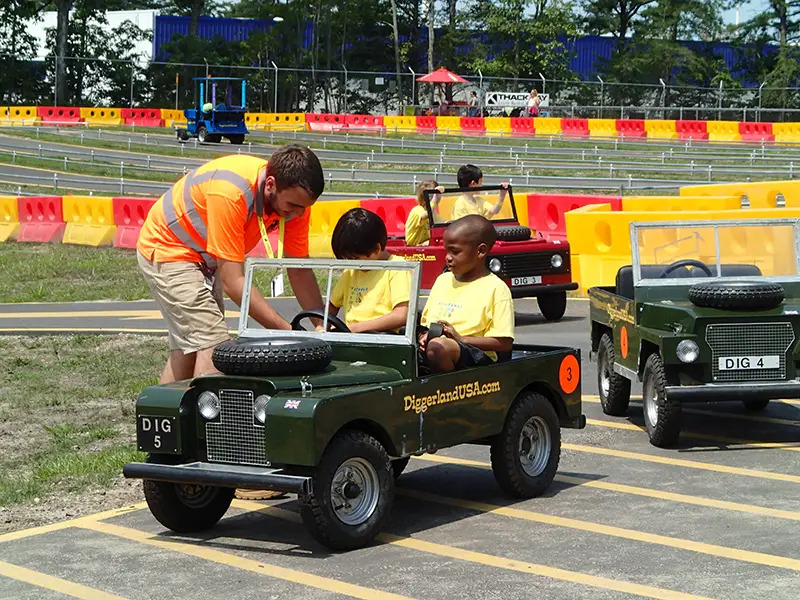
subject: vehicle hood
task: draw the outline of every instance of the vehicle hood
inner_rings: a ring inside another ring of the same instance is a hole
[[[782,305],[775,308],[762,310],[725,310],[713,308],[697,307],[687,299],[675,300],[649,301],[637,305],[637,318],[640,325],[645,327],[675,331],[680,326],[680,331],[692,331],[698,321],[708,322],[731,321],[751,321],[755,318],[771,320],[784,317],[793,320],[800,320],[800,304],[797,299],[792,298]]]

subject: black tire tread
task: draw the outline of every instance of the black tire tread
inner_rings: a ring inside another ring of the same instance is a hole
[[[504,226],[495,228],[498,240],[505,241],[523,241],[531,238],[531,230],[528,226]]]
[[[645,418],[645,422],[647,426],[650,441],[654,446],[665,448],[673,446],[677,441],[680,434],[682,416],[681,403],[674,400],[667,400],[664,391],[666,384],[666,379],[661,358],[657,353],[652,353],[646,360],[643,379],[647,378],[649,371],[655,379],[656,390],[659,397],[658,406],[658,418],[655,428],[651,427]]]
[[[601,393],[600,397],[602,409],[605,414],[613,416],[625,416],[628,411],[630,401],[631,381],[619,374],[613,371],[613,366],[615,362],[615,351],[612,339],[610,333],[604,333],[601,337],[598,350],[598,389],[600,389],[600,359],[601,353],[605,353],[611,367],[609,392],[607,398],[604,400]]]
[[[694,305],[703,307],[734,310],[738,309],[749,310],[774,308],[780,305],[786,296],[783,286],[772,282],[740,281],[742,282],[705,282],[696,284],[690,287],[688,293],[688,298]]]
[[[291,346],[271,346],[263,344],[251,344],[241,340],[228,340],[218,345],[212,353],[212,360],[215,367],[225,374],[238,375],[247,375],[300,374],[317,372],[327,367],[332,359],[332,348],[327,342],[313,338],[291,338],[298,343]]]
[[[744,400],[743,403],[745,410],[752,412],[757,412],[765,409],[769,405],[770,401],[769,399],[760,399],[756,400]]]

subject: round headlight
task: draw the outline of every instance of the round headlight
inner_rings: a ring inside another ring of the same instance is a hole
[[[206,420],[213,420],[219,415],[220,409],[220,401],[217,395],[209,391],[205,391],[199,396],[197,404],[200,413]]]
[[[551,258],[551,264],[553,268],[560,268],[563,264],[563,257],[559,254],[554,254]]]
[[[693,340],[683,340],[676,346],[676,353],[679,360],[684,363],[691,363],[697,360],[699,356],[699,347]]]
[[[266,423],[265,422],[266,416],[266,410],[267,404],[271,397],[267,395],[260,395],[255,399],[254,406],[254,416],[256,420],[262,424]]]
[[[501,272],[502,266],[502,262],[497,258],[493,258],[489,261],[488,265],[491,272],[496,274]]]

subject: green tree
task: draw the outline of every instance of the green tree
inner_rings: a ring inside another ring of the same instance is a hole
[[[0,80],[0,104],[8,105],[26,102],[35,102],[42,91],[42,83],[36,79],[41,76],[41,70],[32,62],[36,55],[36,40],[27,30],[28,24],[39,19],[40,6],[29,0],[0,0],[0,70],[5,74]]]

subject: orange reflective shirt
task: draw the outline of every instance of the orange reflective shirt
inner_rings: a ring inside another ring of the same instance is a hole
[[[173,185],[152,207],[141,229],[136,248],[146,259],[156,262],[204,262],[210,267],[215,267],[217,258],[228,261],[244,262],[246,254],[262,241],[256,213],[257,206],[264,206],[263,188],[266,177],[267,160],[248,155],[231,155],[212,160],[189,173]],[[284,252],[286,256],[302,258],[308,256],[309,245],[308,238],[310,208],[302,216],[287,220],[285,227]],[[278,226],[279,218],[278,214],[263,214],[268,231]]]

